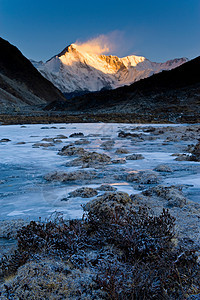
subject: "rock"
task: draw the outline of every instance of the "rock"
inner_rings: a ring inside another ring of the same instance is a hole
[[[190,144],[186,146],[188,147],[185,148],[185,151],[191,153],[193,150],[195,146],[194,144]]]
[[[194,161],[199,162],[200,160],[200,142],[198,142],[195,146],[193,145],[189,145],[187,150],[191,153],[191,155],[183,154],[176,154],[177,158],[174,160],[179,161]]]
[[[33,148],[46,147],[51,147],[56,146],[52,143],[36,143],[32,145]]]
[[[191,161],[195,161],[199,162],[200,160],[200,140],[194,147],[191,151],[192,156],[191,154],[190,159]]]
[[[54,142],[54,139],[52,138],[43,138],[42,141],[50,142]]]
[[[177,157],[174,159],[177,161],[186,161],[190,160],[189,157],[189,155],[185,154],[177,154]]]
[[[134,181],[141,184],[154,184],[159,182],[160,180],[160,179],[157,173],[153,171],[138,171],[140,172],[136,172],[128,174],[126,179],[130,182],[134,182]]]
[[[56,139],[67,139],[68,137],[64,135],[58,135],[57,134]]]
[[[115,153],[118,154],[127,154],[130,152],[125,148],[118,148]]]
[[[45,127],[41,127],[41,129],[49,129],[49,127],[43,126]]]
[[[83,137],[84,135],[84,134],[80,132],[78,133],[74,133],[69,136],[70,137]]]
[[[144,136],[143,136],[145,140],[149,141],[153,141],[158,139],[158,137],[156,136],[152,136],[146,135]]]
[[[52,138],[43,138],[42,141],[50,142],[55,143],[62,143],[62,141],[58,139]]]
[[[102,185],[98,188],[97,189],[97,190],[102,191],[115,191],[118,189],[108,184],[104,184]]]
[[[59,127],[59,129],[66,129],[66,127]]]
[[[156,195],[165,199],[168,200],[168,206],[171,207],[183,207],[186,203],[186,198],[185,198],[181,189],[175,186],[166,186],[160,185],[158,186],[153,188],[152,191],[156,193]]]
[[[107,192],[102,195],[103,196],[99,196],[95,199],[89,202],[83,207],[85,211],[91,212],[99,218],[102,219],[106,219],[107,216],[108,218],[110,214],[115,212],[118,209],[126,210],[131,209],[129,208],[133,206],[133,202],[127,193],[121,192]]]
[[[54,143],[62,143],[62,140],[58,139],[54,139]]]
[[[65,201],[65,202],[69,201],[69,198],[65,197],[60,200],[61,201]]]
[[[7,142],[11,141],[11,140],[7,138],[4,138],[0,140],[0,142]]]
[[[101,146],[104,150],[108,150],[112,149],[113,145],[114,147],[115,142],[112,140],[108,140],[106,141],[101,144]]]
[[[124,138],[131,137],[129,138],[134,138],[143,139],[142,136],[142,134],[133,133],[127,132],[127,133],[123,131],[121,131],[118,133],[118,137]]]
[[[86,145],[91,143],[91,142],[85,139],[81,139],[79,140],[74,142],[75,145]]]
[[[168,136],[164,142],[168,142],[166,143],[171,142],[178,142],[182,139],[181,138],[180,136],[169,136],[169,138]]]
[[[56,181],[63,182],[83,180],[90,180],[96,177],[97,175],[98,174],[94,171],[89,171],[89,172],[81,170],[76,170],[78,171],[68,172],[57,172],[50,173],[44,176],[44,179],[48,181]]]
[[[147,127],[143,129],[143,131],[148,133],[155,132],[156,129],[153,127]]]
[[[16,143],[16,145],[22,145],[27,143],[25,142],[20,142]]]
[[[88,198],[96,196],[98,194],[97,190],[92,188],[86,187],[81,187],[83,188],[76,189],[76,190],[69,193],[70,197],[77,197]]]
[[[57,127],[53,126],[49,128],[53,129],[57,129]]]
[[[154,170],[160,172],[172,172],[171,168],[168,166],[163,164],[159,164],[161,165],[156,166]]]
[[[173,153],[173,154],[170,155],[172,156],[179,156],[181,154],[177,153]]]
[[[126,163],[126,158],[117,158],[119,159],[112,160],[111,163],[116,164],[122,164]]]
[[[66,166],[80,166],[80,165],[84,168],[95,167],[98,165],[102,165],[110,163],[110,159],[111,160],[109,156],[105,154],[101,154],[96,152],[87,152],[85,153],[79,157],[70,162],[68,162]]]
[[[64,156],[82,155],[86,154],[87,152],[86,150],[80,147],[75,147],[71,145],[66,145],[68,146],[64,146],[58,153],[59,155]]]
[[[133,154],[126,156],[126,159],[129,160],[139,160],[144,159],[143,155],[139,154]]]

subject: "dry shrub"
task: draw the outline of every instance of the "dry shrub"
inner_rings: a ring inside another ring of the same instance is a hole
[[[85,290],[90,292],[90,299],[96,299],[96,291],[101,291],[101,297],[97,299],[138,299],[153,299],[157,300],[164,299],[186,299],[188,295],[200,293],[200,271],[195,253],[186,249],[175,249],[172,240],[174,236],[174,228],[175,220],[166,209],[158,216],[153,216],[147,208],[141,206],[137,211],[133,209],[127,210],[117,205],[116,209],[110,210],[104,217],[102,214],[98,215],[98,210],[86,213],[82,220],[64,221],[61,217],[44,223],[32,221],[29,225],[23,227],[18,234],[18,249],[9,257],[4,257],[1,262],[1,268],[3,277],[13,274],[17,271],[19,267],[25,264],[29,261],[36,261],[38,256],[45,255],[66,261],[71,264],[73,269],[82,270],[86,267],[93,276],[94,285],[83,284]],[[7,289],[7,299],[12,299],[9,294],[9,286]]]

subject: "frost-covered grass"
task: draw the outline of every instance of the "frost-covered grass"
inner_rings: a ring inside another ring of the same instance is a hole
[[[1,278],[5,281],[0,287],[0,299],[114,299],[186,299],[189,295],[200,294],[200,270],[195,253],[183,248],[177,249],[174,244],[174,225],[175,219],[165,210],[158,216],[154,216],[147,208],[139,207],[136,211],[133,207],[128,209],[126,203],[132,203],[128,195],[111,193],[106,201],[112,201],[114,205],[109,211],[105,206],[105,214],[102,210],[105,204],[98,201],[90,207],[88,212],[82,220],[66,221],[59,217],[44,223],[32,221],[18,231],[18,246],[16,251],[9,256],[4,257],[1,261]]]

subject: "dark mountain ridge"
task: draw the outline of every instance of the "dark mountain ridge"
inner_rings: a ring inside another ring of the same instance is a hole
[[[0,100],[4,105],[15,104],[24,104],[28,105],[43,104],[48,103],[54,101],[61,101],[65,99],[63,95],[51,82],[46,79],[35,69],[31,63],[18,49],[18,48],[12,45],[7,41],[1,38],[0,39]]]

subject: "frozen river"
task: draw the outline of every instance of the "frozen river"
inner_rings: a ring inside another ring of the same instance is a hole
[[[22,126],[18,125],[0,126],[0,139],[8,139],[11,141],[0,142],[0,220],[19,218],[28,219],[48,218],[54,211],[61,212],[67,218],[80,218],[82,215],[82,209],[81,204],[86,203],[90,199],[78,197],[76,198],[70,198],[66,201],[60,201],[68,197],[68,193],[82,186],[97,187],[104,183],[114,186],[120,191],[124,191],[130,194],[141,193],[141,187],[129,182],[124,181],[123,177],[116,179],[118,174],[124,174],[140,170],[153,170],[158,164],[165,164],[171,168],[173,172],[159,174],[161,178],[160,184],[179,184],[183,186],[183,190],[189,200],[200,202],[199,198],[200,190],[200,162],[176,161],[172,153],[183,153],[188,144],[194,142],[188,140],[172,141],[165,141],[166,137],[162,134],[151,138],[151,131],[145,130],[149,125],[132,124],[106,124],[102,123],[84,124],[51,124],[46,125],[42,124]],[[70,167],[70,161],[75,157],[62,156],[58,155],[58,151],[64,146],[76,143],[81,139],[89,141],[89,144],[77,145],[75,147],[83,147],[85,150],[108,154],[112,159],[127,157],[128,154],[116,154],[116,150],[120,148],[126,149],[129,154],[142,154],[145,159],[135,160],[128,160],[122,164],[116,164],[112,163],[105,166],[102,170],[97,168],[98,178],[89,182],[71,182],[67,183],[51,182],[47,182],[44,178],[45,175],[56,170],[68,172],[81,169],[81,166],[77,167]],[[54,138],[54,143],[49,147],[40,146],[36,147],[33,144],[50,142],[41,140],[45,138]],[[135,133],[135,138],[122,138],[117,135],[121,130],[129,132]],[[113,148],[104,150],[102,143],[110,140],[114,141]],[[72,133],[83,133],[84,137],[69,137]],[[168,125],[150,125],[156,128]],[[66,140],[58,135],[63,135],[68,137]],[[174,127],[179,125],[169,125]]]

